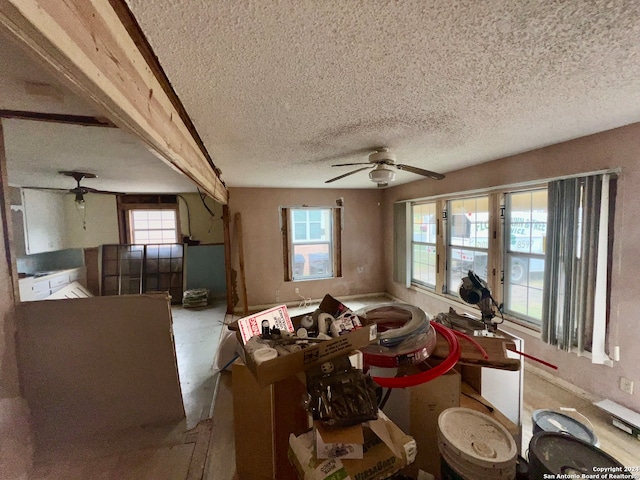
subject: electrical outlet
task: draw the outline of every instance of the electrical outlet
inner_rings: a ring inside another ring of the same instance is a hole
[[[620,389],[626,393],[631,394],[633,394],[633,381],[629,379],[622,377],[620,379]]]
[[[275,298],[276,302],[279,301],[279,289],[276,289],[275,292]]]
[[[294,291],[295,291],[296,294],[299,294],[299,289],[297,286]]]

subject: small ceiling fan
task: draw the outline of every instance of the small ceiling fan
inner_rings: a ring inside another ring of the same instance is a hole
[[[80,185],[81,181],[86,178],[97,178],[97,175],[91,173],[71,171],[59,171],[60,174],[72,177],[76,180],[77,186],[69,190],[69,193],[75,194],[75,203],[84,205],[84,195],[88,193],[122,195],[125,193],[101,190]]]
[[[369,165],[328,180],[324,183],[330,183],[364,170],[373,169],[369,174],[369,178],[380,188],[388,186],[388,183],[395,180],[396,173],[389,167],[394,167],[399,170],[403,170],[437,180],[443,179],[445,176],[441,174],[408,165],[395,163],[396,156],[385,147],[378,147],[375,152],[369,155],[368,162],[362,162],[339,164],[330,165],[334,167],[361,165]]]
[[[90,179],[98,177],[92,173],[72,171],[58,171],[59,174],[71,177],[76,180],[76,187],[69,189],[53,188],[23,187],[28,188],[48,190],[64,191],[75,195],[75,200],[77,208],[84,208],[85,202],[84,195],[89,193],[117,195],[123,195],[125,193],[102,190],[84,186],[79,183],[86,178]]]

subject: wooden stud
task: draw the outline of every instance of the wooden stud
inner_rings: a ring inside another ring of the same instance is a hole
[[[248,306],[245,271],[244,264],[244,260],[243,243],[242,234],[241,215],[239,211],[235,215],[234,220],[238,246],[239,258],[239,263],[241,279],[241,288],[243,307],[243,312],[245,316],[248,315]]]

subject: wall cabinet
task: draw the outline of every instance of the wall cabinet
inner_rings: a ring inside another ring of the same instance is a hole
[[[21,302],[43,300],[73,282],[77,281],[86,287],[86,271],[85,267],[63,270],[40,276],[24,278],[19,280],[20,298]]]
[[[24,241],[26,254],[33,254],[61,250],[65,248],[64,242],[65,238],[64,225],[65,227],[63,195],[46,191],[27,189],[21,189],[24,230]]]

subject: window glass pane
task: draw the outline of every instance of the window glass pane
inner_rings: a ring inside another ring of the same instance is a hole
[[[321,210],[310,210],[309,209],[308,214],[309,221],[315,222],[319,222],[321,218]]]
[[[310,223],[309,228],[309,235],[310,239],[314,240],[318,240],[322,239],[322,231],[320,223],[316,223]]]
[[[431,243],[435,245],[437,232],[437,218],[435,210],[436,206],[435,203],[428,204],[413,205],[413,240],[417,242]]]
[[[418,282],[431,286],[435,286],[436,282],[437,261],[435,246],[417,244],[413,246],[412,279]]]
[[[411,279],[412,281],[428,287],[435,288],[436,283],[437,261],[436,249],[437,227],[436,205],[434,201],[430,203],[412,205],[412,248]]]
[[[319,278],[330,277],[333,275],[332,266],[332,262],[330,254],[330,246],[327,244],[303,244],[303,245],[293,245],[293,264],[294,280],[309,278]]]
[[[507,238],[505,244],[506,248],[504,269],[505,299],[505,311],[537,325],[540,324],[542,312],[542,294],[543,290],[546,241],[547,211],[547,189],[542,189],[507,194],[506,199],[505,225]]]
[[[294,224],[294,230],[293,237],[294,235],[294,240],[298,241],[299,240],[306,240],[306,224],[302,224],[296,223],[298,224]]]
[[[289,218],[292,223],[290,227],[292,237],[289,251],[293,280],[301,280],[315,278],[328,278],[333,276],[333,235],[332,228],[333,210],[329,208],[307,208],[303,209],[292,209]]]
[[[457,294],[462,279],[468,275],[470,269],[484,280],[487,279],[488,252],[489,242],[489,227],[488,196],[450,200],[447,205],[447,215],[448,219],[447,236],[448,245],[447,256],[447,292]]]
[[[130,213],[130,227],[132,231],[132,238],[134,243],[138,244],[161,243],[175,243],[177,240],[177,218],[176,211],[172,209],[156,209],[152,210],[132,210]]]

